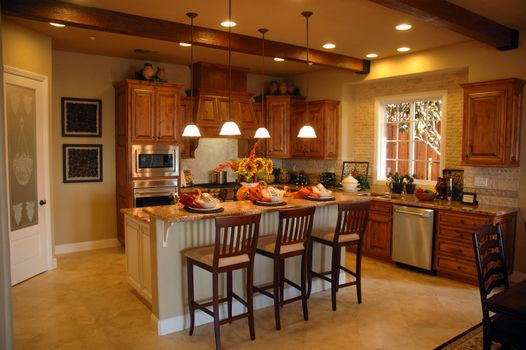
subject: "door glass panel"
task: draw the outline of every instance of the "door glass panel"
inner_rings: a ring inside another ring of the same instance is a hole
[[[36,171],[37,173],[36,154],[36,92],[32,89],[11,84],[5,84],[7,132],[8,159],[9,191],[10,225],[11,231],[38,224],[38,200]]]

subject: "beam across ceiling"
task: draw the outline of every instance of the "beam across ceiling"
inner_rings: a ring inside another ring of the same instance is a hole
[[[518,48],[519,32],[459,6],[444,0],[369,0],[381,5],[398,11],[403,12],[438,26],[446,28],[476,40],[492,46],[500,50],[508,50]]]
[[[186,24],[102,9],[82,6],[55,0],[1,0],[2,14],[40,21],[62,23],[70,26],[148,38],[173,42],[183,42],[189,40],[190,26]],[[363,74],[369,73],[370,61],[344,55],[315,50],[309,50],[309,60],[317,65],[348,70]],[[280,57],[288,60],[306,63],[306,51],[305,47],[265,39],[265,57]],[[195,26],[194,31],[194,45],[224,50],[228,50],[228,33],[223,31]],[[261,39],[245,35],[232,33],[231,51],[261,56]]]

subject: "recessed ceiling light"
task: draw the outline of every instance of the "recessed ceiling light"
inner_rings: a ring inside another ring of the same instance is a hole
[[[226,27],[234,27],[238,24],[236,22],[232,21],[224,20],[226,21],[221,22],[221,26]]]
[[[337,46],[335,44],[331,43],[325,43],[323,46],[323,48],[328,49],[333,49]]]
[[[411,50],[409,47],[401,47],[396,50],[399,52],[407,52]]]
[[[274,60],[274,61],[278,62],[282,62],[286,60],[284,59],[279,57],[275,57]]]
[[[395,27],[396,30],[403,31],[408,30],[412,28],[412,25],[404,23],[402,24],[400,24]]]
[[[49,22],[50,25],[56,27],[65,27],[65,24],[52,22]]]
[[[97,38],[94,36],[90,36],[89,38],[90,40],[94,40]]]
[[[180,42],[179,45],[184,47],[188,47],[193,46],[189,43],[185,42]]]
[[[374,58],[378,57],[378,54],[374,53],[370,53],[366,54],[366,57],[369,58]]]

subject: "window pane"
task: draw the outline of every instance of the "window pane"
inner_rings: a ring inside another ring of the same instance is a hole
[[[410,158],[409,142],[399,142],[398,145],[398,159],[409,160]]]
[[[386,174],[383,175],[385,175],[389,174],[391,171],[392,173],[396,172],[396,161],[394,160],[386,160]]]
[[[429,180],[433,180],[436,181],[438,177],[439,175],[440,177],[440,163],[433,163],[431,167],[431,175],[429,179]]]
[[[441,100],[433,100],[429,101],[420,101],[415,103],[414,120],[414,136],[415,140],[421,141],[428,145],[434,152],[440,155],[440,147],[441,137],[440,130],[442,114],[442,104]]]
[[[400,160],[398,162],[398,167],[397,172],[398,170],[399,174],[404,175],[409,173],[409,163],[408,161]]]
[[[385,122],[393,122],[410,121],[410,107],[409,103],[402,103],[400,104],[387,104],[385,107]]]
[[[385,134],[386,140],[392,140],[396,141],[397,140],[398,124],[397,124],[390,123],[386,125],[386,130]]]
[[[416,141],[418,142],[414,142],[414,160],[417,161],[423,161],[427,160],[427,145],[422,142]]]
[[[424,162],[415,162],[414,172],[415,178],[420,179],[426,179],[426,163]]]
[[[396,157],[396,153],[397,143],[395,142],[387,142],[386,145],[386,158],[391,159],[395,159]]]

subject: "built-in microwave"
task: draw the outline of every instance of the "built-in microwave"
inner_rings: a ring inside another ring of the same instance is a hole
[[[179,176],[178,156],[179,152],[177,145],[161,144],[156,144],[152,145],[132,145],[132,175],[134,178],[141,177],[163,177],[168,176],[172,177]]]

